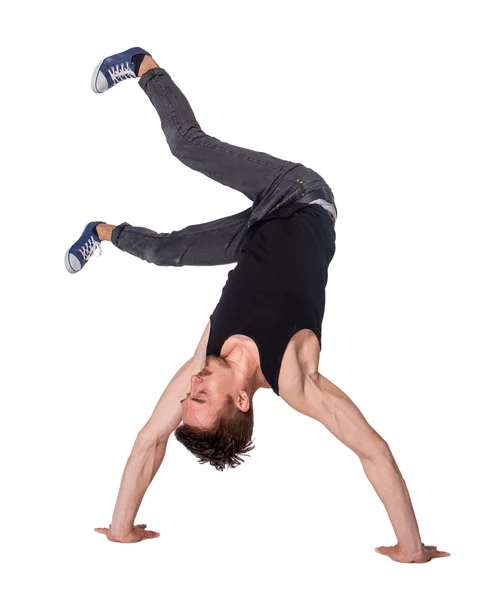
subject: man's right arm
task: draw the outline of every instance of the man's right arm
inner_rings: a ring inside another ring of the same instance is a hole
[[[194,354],[177,372],[162,394],[150,418],[138,434],[131,453],[124,470],[111,525],[107,537],[113,541],[122,541],[129,538],[134,529],[134,521],[145,493],[163,461],[169,436],[181,422],[182,415],[180,402],[190,390],[191,377],[203,368],[206,355],[206,347],[209,336],[210,322],[208,324]]]

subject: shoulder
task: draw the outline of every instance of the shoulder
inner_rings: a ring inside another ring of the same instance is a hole
[[[316,333],[310,329],[302,329],[294,334],[287,346],[282,361],[278,380],[279,394],[281,396],[301,387],[306,379],[317,374],[318,370],[320,354],[320,345]]]

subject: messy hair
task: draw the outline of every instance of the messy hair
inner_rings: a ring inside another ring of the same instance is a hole
[[[254,448],[251,441],[253,430],[253,412],[252,399],[250,402],[250,406],[247,412],[240,411],[234,404],[233,397],[227,394],[225,406],[215,424],[212,428],[205,430],[182,424],[174,431],[176,439],[181,443],[198,458],[201,465],[208,462],[218,470],[223,471],[226,467],[235,468],[245,461],[240,455],[250,451]]]

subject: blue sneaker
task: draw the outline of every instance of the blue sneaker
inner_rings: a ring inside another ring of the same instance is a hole
[[[133,78],[137,77],[137,70],[135,65],[132,61],[132,57],[139,54],[148,55],[150,54],[143,49],[138,47],[134,47],[123,52],[105,58],[95,69],[92,76],[91,87],[95,93],[103,93],[118,83],[129,78]]]
[[[86,226],[81,236],[67,251],[65,257],[65,263],[67,270],[71,273],[76,273],[81,270],[93,255],[95,250],[99,248],[101,255],[101,243],[99,238],[93,229],[96,225],[106,223],[104,222],[89,222]]]

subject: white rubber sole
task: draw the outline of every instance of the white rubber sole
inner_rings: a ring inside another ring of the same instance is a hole
[[[71,267],[71,265],[69,259],[69,251],[68,249],[65,255],[65,265],[68,272],[73,274],[78,272],[82,269],[76,270]]]
[[[96,94],[102,93],[107,90],[105,90],[101,91],[97,89],[99,74],[100,76],[100,70],[102,65],[104,61],[101,61],[94,70],[92,75],[91,82],[91,87],[93,91],[93,92],[98,93]],[[101,73],[101,75],[104,80],[104,77]]]
[[[78,273],[81,269],[81,265],[80,268],[75,270],[72,266],[70,262],[69,253],[70,255],[70,248],[66,251],[65,256],[65,265],[68,272],[73,274]],[[88,225],[88,223],[87,223],[84,228],[81,235],[84,233]],[[73,254],[73,258],[75,258],[75,260],[79,260],[74,257],[74,255]]]

